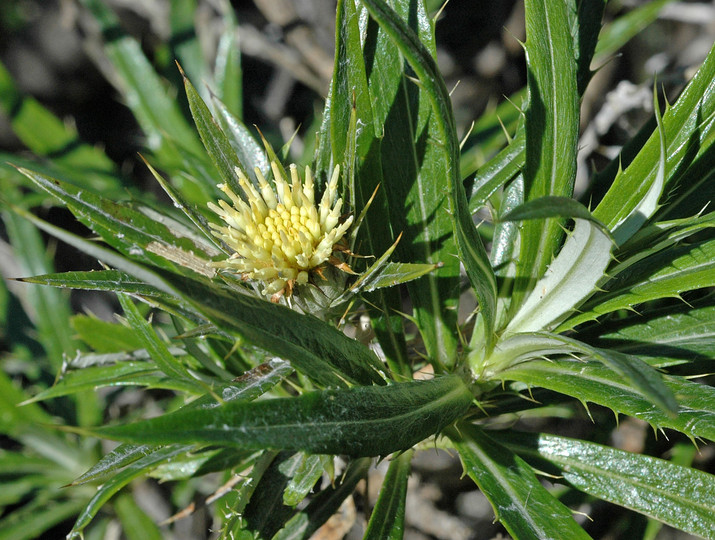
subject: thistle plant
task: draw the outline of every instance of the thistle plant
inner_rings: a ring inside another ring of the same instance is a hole
[[[436,65],[435,22],[421,1],[343,0],[337,6],[334,74],[312,153],[288,170],[270,143],[243,124],[235,96],[240,64],[227,47],[203,90],[194,87],[191,74],[208,71],[178,55],[192,123],[188,123],[134,40],[122,35],[104,43],[118,86],[146,135],[145,163],[174,205],[163,205],[134,190],[126,202],[119,173],[89,146],[78,165],[65,157],[39,164],[15,157],[3,172],[5,220],[15,246],[40,230],[100,261],[96,270],[59,273],[41,267],[21,281],[63,288],[114,291],[124,313],[115,324],[85,315],[64,316],[80,339],[45,347],[56,379],[27,395],[2,376],[3,414],[12,419],[3,433],[25,450],[0,453],[0,473],[16,486],[12,463],[24,471],[51,469],[58,458],[37,440],[54,441],[64,458],[62,495],[37,487],[37,500],[5,510],[0,525],[20,539],[42,531],[39,518],[23,531],[22,522],[48,497],[60,497],[65,518],[76,516],[67,538],[93,534],[112,518],[150,538],[164,534],[133,501],[131,481],[152,475],[184,493],[164,527],[170,528],[199,502],[210,507],[220,538],[309,538],[351,496],[373,462],[385,458],[389,469],[365,523],[364,538],[401,538],[405,529],[407,480],[415,451],[443,448],[460,457],[465,473],[491,502],[496,518],[513,538],[587,538],[601,529],[604,517],[582,520],[574,513],[580,503],[619,505],[647,518],[639,534],[653,539],[662,523],[708,539],[715,530],[715,476],[693,466],[694,453],[715,441],[715,392],[708,383],[715,347],[715,245],[712,209],[715,108],[715,48],[671,104],[655,87],[653,117],[610,165],[594,174],[583,203],[574,197],[581,101],[595,66],[607,59],[666,2],[653,2],[602,29],[603,1],[526,0],[527,87],[497,109],[507,133],[486,162],[472,166],[471,141],[486,138],[497,116],[487,113],[461,147],[448,90]],[[119,418],[97,416],[96,389],[130,386],[162,396],[159,416],[138,408]],[[658,436],[674,441],[667,451],[630,452],[605,443],[619,416],[647,422]],[[101,241],[85,238],[43,220],[29,209],[49,197],[64,206]],[[529,423],[535,417],[570,423],[588,417],[592,436],[573,439]],[[100,0],[82,0],[107,35],[119,28],[113,14]],[[57,398],[71,404],[77,415],[59,420],[46,413]],[[352,338],[345,330],[360,317],[370,319],[370,330]],[[94,438],[121,442],[89,466],[99,451]],[[231,45],[236,23],[226,8],[224,41]],[[465,320],[458,317],[458,306],[474,300],[477,307]],[[23,181],[37,191],[31,198],[16,188]],[[208,493],[199,491],[198,477],[213,483]],[[12,80],[3,72],[1,81],[11,97]]]

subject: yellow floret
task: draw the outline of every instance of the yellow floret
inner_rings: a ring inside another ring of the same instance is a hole
[[[313,179],[309,166],[305,170],[305,181],[301,182],[296,165],[290,165],[290,185],[275,162],[271,164],[275,180],[275,192],[259,169],[255,169],[258,185],[257,190],[240,169],[236,170],[245,201],[224,184],[218,185],[234,205],[221,200],[217,204],[208,203],[209,208],[221,218],[226,226],[211,223],[212,233],[236,252],[227,260],[213,263],[217,267],[232,271],[247,279],[263,282],[263,294],[270,296],[275,302],[283,294],[290,296],[296,284],[308,283],[311,271],[317,270],[332,257],[335,246],[340,242],[353,220],[352,216],[340,222],[342,199],[336,195],[340,168],[336,166],[319,204],[315,204]]]

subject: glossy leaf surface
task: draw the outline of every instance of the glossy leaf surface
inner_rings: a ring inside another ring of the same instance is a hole
[[[616,412],[639,418],[658,428],[672,428],[693,437],[702,437],[715,440],[715,413],[712,407],[715,397],[715,391],[712,387],[688,381],[680,377],[672,377],[664,376],[664,382],[676,397],[679,406],[675,416],[668,414],[633,390],[632,385],[624,381],[621,375],[596,363],[570,360],[533,360],[513,367],[503,372],[502,377],[507,380],[515,380],[531,386],[547,388],[574,397],[583,403],[592,402],[609,408]]]
[[[537,456],[558,467],[560,473],[569,484],[591,495],[631,509],[695,535],[707,538],[715,528],[715,515],[712,510],[715,497],[715,475],[649,456],[636,454],[580,440],[546,434],[532,434],[522,433],[517,436],[506,438],[512,442],[509,446],[527,459],[531,456]]]
[[[459,430],[450,431],[449,436],[458,450],[466,472],[475,482],[490,501],[495,510],[496,517],[514,538],[559,538],[582,539],[590,538],[574,520],[569,509],[560,502],[543,487],[528,464],[509,450],[488,437],[480,428],[466,424],[459,424]]]

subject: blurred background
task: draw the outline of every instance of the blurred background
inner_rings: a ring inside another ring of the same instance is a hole
[[[33,97],[67,123],[75,126],[81,139],[103,148],[132,186],[157,191],[138,154],[145,146],[144,135],[114,86],[113,74],[103,56],[99,32],[93,19],[74,0],[2,0],[0,7],[0,60],[23,93]],[[261,0],[247,1],[197,0],[194,18],[195,28],[204,56],[216,55],[223,11],[233,9],[238,25],[243,84],[242,105],[244,124],[258,126],[277,147],[296,133],[290,156],[298,162],[310,151],[333,69],[335,1],[331,0]],[[715,2],[659,2],[656,20],[615,55],[593,68],[598,70],[584,98],[577,191],[585,192],[591,174],[617,155],[623,141],[634,135],[651,114],[655,81],[672,101],[705,57],[715,41]],[[468,135],[472,122],[520,90],[525,84],[523,3],[519,0],[451,0],[437,17],[438,61],[452,96],[460,137]],[[493,523],[493,510],[469,480],[459,481],[461,466],[455,458],[443,452],[424,451],[414,461],[413,489],[408,493],[408,540],[437,539],[453,540],[498,538],[504,530]],[[105,1],[120,18],[122,28],[136,38],[157,69],[176,89],[182,87],[174,59],[182,37],[170,34],[169,0],[109,0]],[[523,429],[538,429],[610,443],[620,448],[657,455],[688,442],[657,437],[648,426],[630,418],[617,424],[609,411],[590,410],[597,422],[593,424],[586,413],[567,422],[533,419]],[[583,500],[570,503],[600,524],[588,530],[595,538],[636,538],[644,528],[645,519],[615,510],[610,505]],[[374,499],[383,469],[377,466],[354,510],[319,538],[360,538],[359,517]],[[150,481],[143,483],[143,508],[156,522],[168,517],[167,489]],[[116,305],[110,295],[72,294],[73,307],[111,320]],[[12,111],[0,111],[0,153],[31,156],[10,126]],[[173,538],[203,538],[210,525],[209,516],[198,511],[166,535]],[[95,267],[60,245],[53,254],[57,271]],[[476,168],[490,158],[494,150],[480,147],[478,138],[469,138],[465,147]],[[608,2],[607,21],[650,2],[623,0]],[[51,209],[42,217],[63,226],[78,227],[63,210]],[[694,463],[713,472],[713,447],[703,446]],[[5,277],[17,275],[11,254],[0,259],[0,270]],[[7,328],[0,330],[0,355],[12,348]],[[657,534],[659,539],[689,537],[665,527]],[[30,287],[7,283],[20,302]],[[8,254],[6,230],[0,230],[0,252]],[[430,11],[438,13],[441,2],[427,1]],[[67,524],[56,527],[58,539]],[[179,90],[175,99],[184,101]]]

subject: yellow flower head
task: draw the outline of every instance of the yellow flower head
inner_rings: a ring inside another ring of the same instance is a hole
[[[210,202],[207,206],[225,221],[226,226],[211,224],[214,234],[236,252],[227,260],[214,263],[216,267],[223,268],[242,275],[245,279],[258,280],[264,284],[262,292],[276,302],[281,295],[291,296],[295,284],[307,284],[311,270],[319,273],[323,264],[331,259],[334,249],[352,222],[352,215],[340,223],[342,200],[336,196],[340,167],[336,167],[319,203],[315,204],[313,179],[309,166],[305,171],[305,181],[301,182],[295,165],[290,166],[291,184],[284,175],[274,161],[271,165],[275,181],[275,191],[257,167],[255,171],[259,186],[258,190],[240,170],[236,170],[245,200],[238,196],[225,183],[218,186],[232,201],[232,206],[220,199],[217,205]]]

